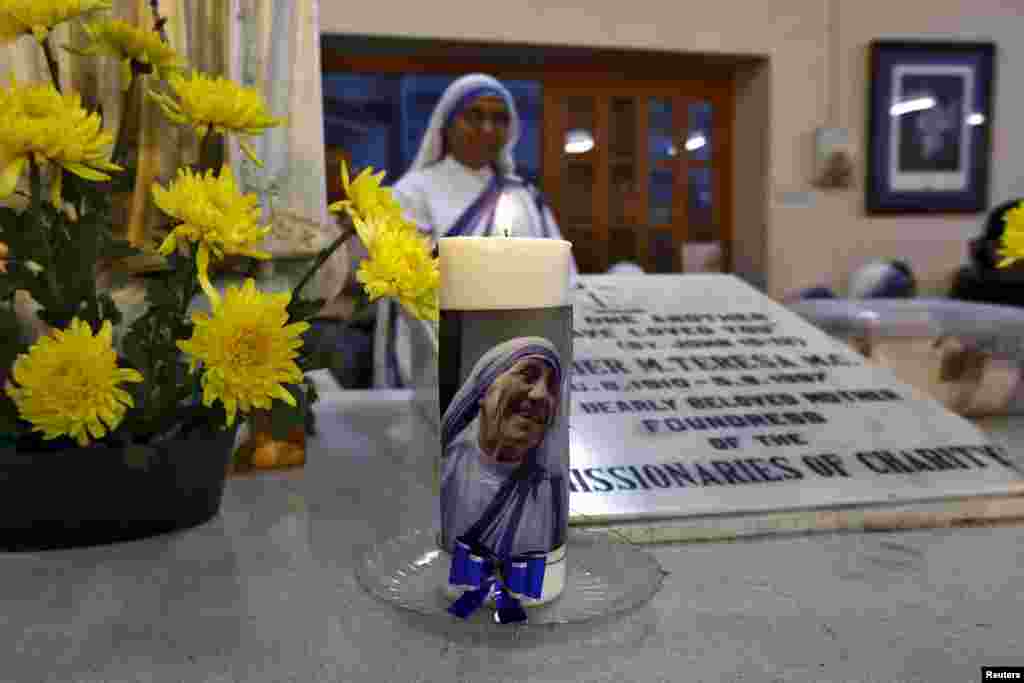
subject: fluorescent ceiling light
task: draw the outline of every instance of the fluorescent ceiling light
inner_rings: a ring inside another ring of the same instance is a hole
[[[903,101],[892,105],[890,109],[891,116],[899,116],[907,113],[929,109],[936,107],[936,100],[931,97],[922,97]]]
[[[565,153],[570,154],[582,154],[587,152],[594,148],[595,144],[593,136],[589,130],[583,129],[574,129],[567,132],[564,148]]]

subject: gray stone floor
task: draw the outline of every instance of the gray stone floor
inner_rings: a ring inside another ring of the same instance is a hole
[[[352,573],[358,558],[373,544],[430,521],[433,508],[429,439],[402,392],[349,393],[321,403],[323,433],[314,444],[305,471],[231,480],[221,515],[206,525],[184,533],[107,547],[45,553],[0,555],[0,680],[15,683],[147,682],[152,683],[395,681],[481,682],[638,681],[773,683],[777,681],[938,682],[979,681],[982,665],[1023,664],[1024,526],[861,534],[826,534],[732,542],[648,547],[668,573],[663,588],[650,603],[627,613],[581,625],[528,627],[518,632],[405,613],[364,593]],[[1018,445],[1023,424],[996,420],[987,426]]]

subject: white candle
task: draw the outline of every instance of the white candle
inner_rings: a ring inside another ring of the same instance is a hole
[[[470,311],[555,308],[570,305],[571,243],[563,240],[519,237],[474,237],[441,238],[439,242],[440,278],[439,302],[441,310]],[[526,606],[544,604],[558,597],[564,590],[566,579],[566,549],[564,545],[548,553],[541,596],[538,600],[523,596],[520,601]],[[450,584],[445,592],[454,599],[463,591]]]
[[[439,255],[441,263],[439,301],[441,310],[525,309],[553,307],[569,305],[571,262],[571,243],[563,240],[513,237],[451,237],[439,239]]]

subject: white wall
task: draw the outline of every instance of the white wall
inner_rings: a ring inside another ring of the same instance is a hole
[[[620,48],[641,48],[672,51],[765,56],[769,58],[768,72],[756,87],[770,87],[770,103],[762,115],[769,130],[767,154],[755,153],[768,167],[767,196],[749,178],[737,177],[737,206],[749,195],[762,210],[764,247],[761,265],[751,255],[744,266],[764,268],[769,293],[776,297],[794,288],[822,282],[844,290],[849,271],[869,259],[896,255],[910,260],[926,293],[946,292],[951,274],[965,257],[965,240],[977,232],[983,216],[867,218],[863,210],[864,137],[867,120],[867,44],[875,38],[915,38],[993,40],[998,44],[995,122],[992,165],[992,204],[1024,193],[1024,141],[1018,121],[1024,121],[1024,95],[1015,82],[1024,72],[1024,0],[837,0],[837,49],[827,46],[828,0],[718,0],[710,3],[621,0],[531,0],[483,5],[475,0],[437,0],[420,3],[344,3],[322,0],[321,21],[323,32]],[[848,128],[858,153],[857,187],[853,190],[820,192],[811,187],[813,129],[827,124],[829,92],[836,93],[836,125]],[[737,212],[737,238],[758,239],[758,211]],[[779,200],[788,192],[809,192],[814,196],[811,207],[797,208]],[[751,117],[740,114],[738,124],[747,127]],[[826,63],[830,54],[838,54],[836,66]],[[838,83],[831,83],[828,73],[839,73]]]

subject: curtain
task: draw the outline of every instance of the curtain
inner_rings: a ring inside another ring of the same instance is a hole
[[[158,0],[159,13],[166,18],[167,39],[190,68],[227,77],[262,91],[271,115],[288,117],[287,124],[250,139],[265,167],[260,169],[241,154],[237,142],[229,138],[223,153],[244,192],[259,194],[265,221],[275,224],[300,224],[316,235],[316,247],[328,245],[341,231],[326,210],[326,197],[319,34],[319,0]],[[169,182],[179,167],[197,161],[199,144],[193,131],[168,122],[151,99],[140,96],[135,105],[141,107],[138,128],[128,134],[136,161],[136,186],[148,188],[154,181]],[[112,58],[75,56],[63,49],[56,50],[64,87],[80,92],[86,105],[102,107],[105,129],[116,132],[123,109],[119,64]],[[0,50],[0,74],[6,87],[11,71],[21,82],[50,80],[45,60],[36,40],[27,36]],[[296,245],[289,236],[275,240],[274,262],[261,270],[261,287],[275,291],[293,286],[309,261],[293,261],[298,256],[308,254],[310,245]],[[125,199],[124,214],[114,227],[135,242],[153,247],[160,236],[153,231],[159,217],[146,191]],[[304,295],[322,297],[331,302],[340,292],[349,271],[348,252],[343,245],[305,288]],[[151,27],[153,20],[150,0],[112,0],[112,11],[96,14]],[[51,33],[53,46],[85,44],[85,35],[77,20],[60,25]],[[160,87],[147,77],[146,88]]]
[[[288,125],[272,129],[253,141],[257,156],[265,163],[261,170],[241,153],[233,140],[227,153],[245,191],[259,194],[265,210],[280,233],[272,251],[283,256],[274,262],[274,269],[281,281],[294,281],[299,269],[286,258],[290,252],[301,251],[302,230],[287,230],[298,224],[321,229],[320,246],[324,246],[341,232],[327,209],[322,79],[320,61],[319,0],[228,0],[230,4],[231,27],[230,78],[263,92],[273,115],[288,115]],[[349,273],[349,257],[346,244],[325,264],[307,292],[331,301],[339,294]]]

